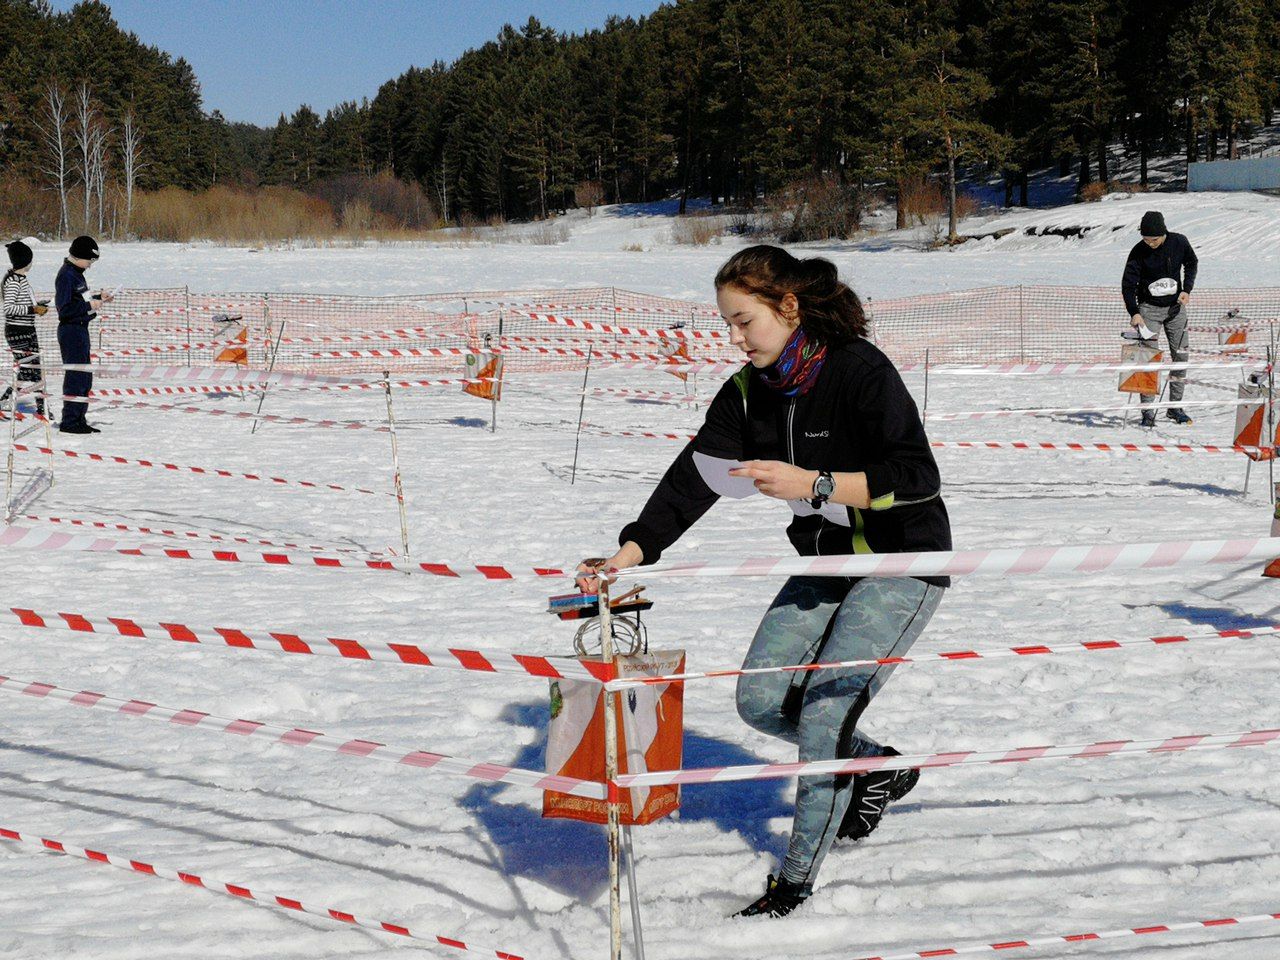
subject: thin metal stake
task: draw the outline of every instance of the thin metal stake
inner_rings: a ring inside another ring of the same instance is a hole
[[[626,861],[626,867],[629,895],[629,902],[632,920],[634,941],[633,952],[636,960],[645,960],[644,945],[637,884],[635,870],[632,830],[630,825],[624,825],[622,829],[622,838]]]
[[[616,781],[619,766],[615,706],[617,694],[607,688],[603,691],[604,703],[605,776],[606,787],[610,932],[610,960],[621,960],[620,868],[620,804]],[[607,575],[602,571],[597,574],[601,648],[602,659],[606,664],[615,665],[612,633],[612,622]]]
[[[397,501],[405,560],[411,561],[407,524],[406,508],[402,483],[402,478],[398,455],[398,442],[392,402],[391,384],[389,378],[389,371],[384,371],[384,384],[387,410],[387,419],[390,433],[393,464],[395,493]]]
[[[17,410],[17,396],[19,381],[18,376],[21,362],[15,359],[12,369],[12,375],[10,401],[8,411],[10,422],[6,477],[5,518],[5,524],[8,525],[12,519],[12,493],[16,436]]]
[[[1276,501],[1276,492],[1274,478],[1274,461],[1276,441],[1274,402],[1275,404],[1275,379],[1274,370],[1276,334],[1273,326],[1270,333],[1271,343],[1267,352],[1268,369],[1267,414],[1268,431],[1267,444],[1271,449],[1271,457],[1267,460],[1268,468],[1269,497],[1273,507]]]
[[[271,355],[268,366],[268,374],[273,372],[279,351],[279,346],[287,321],[282,321],[271,350]],[[259,397],[256,413],[260,415],[270,383],[263,384]],[[270,341],[270,331],[269,302],[264,295],[264,317],[267,322],[267,329],[268,341]],[[255,418],[251,430],[251,435],[255,433],[260,420]]]
[[[578,462],[580,439],[588,380],[594,344],[589,342],[581,394],[580,395],[580,406],[575,439],[575,446],[571,477],[571,485],[574,485],[576,478],[576,468]]]

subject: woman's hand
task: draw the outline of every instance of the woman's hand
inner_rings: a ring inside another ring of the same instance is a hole
[[[102,303],[109,303],[114,301],[115,297],[109,291],[104,290],[99,293],[98,300]]]
[[[594,594],[599,592],[599,574],[603,573],[608,577],[623,569],[639,565],[643,560],[643,553],[637,544],[629,540],[613,556],[606,558],[593,557],[585,559],[578,564],[576,583],[582,593]]]
[[[804,469],[786,462],[770,460],[746,461],[743,466],[729,471],[732,476],[753,478],[757,490],[768,496],[784,500],[807,500],[813,497],[813,487],[818,475],[817,471]]]

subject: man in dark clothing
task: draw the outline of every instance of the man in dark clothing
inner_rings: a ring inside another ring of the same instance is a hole
[[[1139,341],[1149,347],[1157,347],[1160,328],[1164,327],[1172,362],[1187,362],[1189,355],[1187,328],[1188,320],[1186,307],[1197,276],[1198,258],[1184,235],[1167,231],[1163,215],[1156,211],[1148,211],[1143,216],[1140,227],[1142,239],[1129,253],[1122,277],[1122,294],[1134,329],[1140,329],[1144,325],[1153,332],[1153,337]],[[1186,370],[1171,371],[1169,382],[1169,399],[1176,404],[1183,400]],[[1190,424],[1192,419],[1179,406],[1168,409],[1168,418],[1178,424]],[[1155,410],[1143,410],[1142,426],[1155,426]],[[1142,403],[1154,403],[1156,396],[1143,394]]]
[[[112,295],[105,293],[91,295],[84,274],[99,257],[98,245],[92,237],[80,236],[71,243],[69,254],[55,280],[55,304],[59,320],[57,334],[63,365],[88,365],[91,361],[91,342],[88,327],[102,303],[112,301]],[[87,403],[64,400],[59,430],[63,433],[84,434],[101,432],[86,422]],[[65,370],[63,384],[63,397],[87,397],[92,385],[92,373],[80,370]]]

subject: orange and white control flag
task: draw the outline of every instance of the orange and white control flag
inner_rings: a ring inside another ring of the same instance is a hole
[[[1247,327],[1231,331],[1219,331],[1218,336],[1219,345],[1223,353],[1247,352]]]
[[[620,774],[680,769],[682,762],[683,730],[683,683],[669,683],[631,687],[614,696]],[[545,766],[549,773],[600,781],[604,779],[604,690],[597,682],[561,680],[551,683],[551,710]],[[631,788],[620,791],[621,823],[637,825],[647,824],[675,812],[681,803],[678,784]],[[619,679],[683,673],[686,654],[682,651],[658,651],[616,659]],[[608,821],[606,801],[544,791],[543,816],[601,823]]]
[[[1136,393],[1151,396],[1158,395],[1160,391],[1160,371],[1120,371],[1118,387],[1119,392]],[[1136,343],[1122,346],[1121,363],[1127,365],[1151,365],[1160,363],[1163,355],[1161,350]]]
[[[468,379],[480,380],[482,382],[465,384],[462,389],[465,393],[485,399],[500,401],[504,360],[502,355],[483,352],[468,352],[465,357],[466,372],[464,376]]]
[[[668,362],[675,364],[685,364],[689,363],[691,359],[688,350],[688,345],[686,341],[682,341],[673,349],[668,349],[664,351],[668,358]],[[667,370],[666,372],[680,379],[684,382],[688,381],[688,372],[681,370]]]
[[[1280,485],[1277,485],[1276,491],[1277,497],[1276,505],[1273,514],[1270,535],[1272,537],[1280,536]],[[1280,578],[1280,558],[1271,561],[1264,570],[1262,575],[1265,577]]]
[[[233,339],[244,346],[229,346],[220,351],[214,358],[214,363],[230,363],[242,365],[248,365],[248,351],[247,346],[248,332],[247,328],[242,328],[240,333]]]

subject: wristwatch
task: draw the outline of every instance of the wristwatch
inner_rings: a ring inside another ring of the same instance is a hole
[[[829,501],[830,497],[834,494],[835,484],[832,474],[826,471],[820,471],[813,485],[813,498],[809,501],[812,508],[817,509]]]

